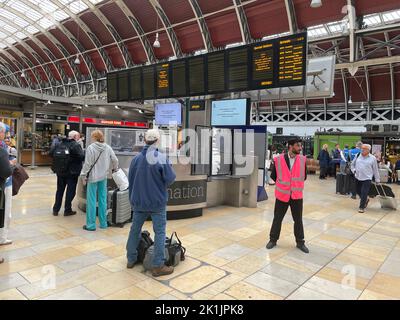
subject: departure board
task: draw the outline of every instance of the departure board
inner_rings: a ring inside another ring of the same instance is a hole
[[[204,95],[205,93],[205,76],[204,78],[205,65],[204,67],[205,61],[204,56],[199,56],[197,57],[189,58],[188,60],[189,82],[189,95]]]
[[[305,36],[302,35],[291,38],[279,40],[278,45],[279,59],[279,63],[278,82],[280,87],[285,86],[294,86],[303,85],[304,80],[306,77],[306,61],[305,57],[306,53],[306,45]]]
[[[125,71],[118,74],[118,100],[126,101],[129,100],[129,72],[130,71],[126,70]]]
[[[147,67],[143,67],[142,75],[143,87],[143,98],[146,99],[154,99],[155,97],[155,77],[154,66],[151,66]]]
[[[139,68],[135,68],[130,70],[130,100],[141,100],[142,98],[142,86],[141,71],[143,71]]]
[[[307,32],[287,36],[249,44],[228,49],[160,63],[153,65],[134,68],[111,73],[107,75],[108,97],[109,102],[133,100],[150,100],[173,97],[187,97],[230,92],[250,91],[254,90],[302,86],[306,85],[307,53]]]
[[[225,91],[225,53],[223,50],[222,52],[212,53],[207,56],[207,63],[208,93],[217,93]]]
[[[170,96],[170,89],[169,68],[169,63],[165,63],[156,66],[157,84],[157,97],[160,98],[166,97]]]
[[[266,43],[262,44],[252,46],[251,59],[252,69],[251,82],[250,86],[254,89],[257,88],[259,89],[272,87],[274,83],[274,47],[273,43]]]
[[[180,60],[174,61],[170,63],[171,74],[172,84],[172,96],[179,97],[183,97],[187,95],[187,91],[186,70],[186,60],[184,59],[185,60]]]
[[[112,102],[119,101],[118,98],[118,73],[109,73],[107,77],[107,96],[108,102]]]
[[[242,90],[246,90],[248,87],[248,47],[243,47],[245,48],[232,49],[227,52],[228,64],[228,77],[227,88],[229,91]]]

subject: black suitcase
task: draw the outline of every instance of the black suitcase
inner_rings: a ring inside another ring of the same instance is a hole
[[[373,198],[377,196],[386,197],[395,198],[395,195],[392,190],[389,186],[383,184],[376,186],[377,185],[373,182],[372,182],[369,193],[369,197]]]
[[[354,176],[349,174],[347,175],[346,176],[347,181],[346,188],[346,194],[352,194],[356,195],[357,193],[357,185],[356,180]]]
[[[336,194],[342,194],[342,195],[346,194],[346,175],[341,173],[338,173],[336,177]]]

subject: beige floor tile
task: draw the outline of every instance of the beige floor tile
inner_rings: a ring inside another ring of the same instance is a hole
[[[155,298],[142,289],[135,286],[130,286],[132,287],[129,287],[102,298],[104,300],[150,300]]]
[[[379,273],[375,275],[375,276],[371,281],[367,288],[368,290],[391,297],[396,299],[400,299],[400,277],[396,277],[388,275],[381,273]]]
[[[230,263],[230,261],[222,258],[220,257],[218,257],[211,253],[211,254],[204,256],[198,259],[208,264],[218,267],[220,267],[229,263]]]
[[[327,267],[325,267],[316,274],[315,275],[321,278],[335,282],[340,283],[347,283],[347,281],[351,281],[348,273],[342,273],[341,271]],[[364,290],[367,286],[370,280],[357,276],[356,275],[354,279],[355,283],[355,288],[359,290]],[[352,282],[354,280],[352,279],[351,279]]]
[[[396,298],[388,296],[384,294],[375,292],[368,289],[365,289],[359,298],[359,300],[395,300]]]
[[[156,280],[150,278],[136,284],[136,286],[142,289],[148,293],[156,298],[157,298],[173,290],[174,289],[168,286],[167,286]]]
[[[41,261],[34,257],[30,257],[22,259],[13,261],[6,261],[2,264],[0,264],[0,276],[26,270],[42,265]]]
[[[132,286],[142,280],[134,276],[134,274],[129,274],[125,272],[117,272],[106,276],[87,283],[86,282],[84,286],[101,298],[112,294]]]
[[[32,245],[31,242],[30,242],[26,240],[15,240],[17,241],[12,241],[14,242],[10,245],[0,246],[0,254],[3,252],[9,251],[17,249],[25,248],[30,246]]]
[[[243,282],[239,282],[228,289],[224,293],[237,299],[242,300],[282,300],[283,298],[277,295],[261,289],[250,284]]]
[[[126,246],[124,245],[114,245],[100,250],[100,252],[111,258],[115,258],[121,256],[126,255]]]
[[[170,283],[170,286],[184,293],[190,293],[195,292],[218,280],[226,275],[224,271],[215,267],[209,266],[203,266],[183,275],[173,279]]]
[[[27,300],[27,298],[16,289],[14,288],[12,289],[10,289],[3,291],[0,292],[0,301],[5,300]]]
[[[173,278],[175,278],[181,275],[182,274],[200,267],[201,263],[200,261],[189,257],[188,257],[183,261],[182,261],[174,268],[174,272],[170,275],[163,276],[157,277],[157,280],[163,281],[164,280],[169,280]],[[151,276],[151,272],[147,271],[147,275]]]
[[[103,240],[93,240],[95,241],[91,241],[84,243],[83,243],[73,246],[74,249],[79,251],[83,253],[87,253],[89,252],[101,250],[106,248],[115,246],[115,244],[109,241]]]
[[[65,247],[65,248],[50,250],[41,253],[37,255],[37,259],[41,261],[44,264],[50,264],[58,262],[67,259],[81,255],[82,255],[82,253],[72,247]]]
[[[211,300],[237,300],[231,296],[230,296],[226,294],[222,293],[220,294],[219,294],[213,297]]]
[[[351,264],[360,265],[371,269],[378,270],[382,263],[381,261],[377,261],[372,259],[367,255],[368,256],[360,256],[351,254],[347,252],[344,251],[338,255],[335,259],[339,260],[346,263]]]
[[[63,270],[58,267],[54,265],[45,265],[31,269],[19,272],[21,275],[31,283],[33,283],[41,280],[49,274],[49,269],[57,275],[60,275],[65,273]]]
[[[241,272],[242,273],[250,275],[256,272],[266,266],[270,261],[258,256],[252,255],[247,255],[243,257],[228,264],[227,266],[237,270]]]

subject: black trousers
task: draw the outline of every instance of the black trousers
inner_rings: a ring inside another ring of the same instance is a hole
[[[361,181],[357,180],[357,193],[360,197],[360,204],[359,208],[361,209],[365,209],[366,207],[366,205],[372,181],[370,180]]]
[[[272,226],[270,232],[270,241],[277,242],[280,236],[282,222],[287,211],[290,205],[291,212],[294,222],[294,233],[296,240],[297,244],[304,244],[304,231],[302,219],[303,203],[303,199],[294,200],[290,198],[289,202],[283,202],[277,199],[276,199],[274,211],[274,217]]]
[[[321,178],[326,178],[327,176],[328,171],[328,167],[320,167],[320,178],[323,179]]]
[[[57,188],[55,200],[55,203],[53,207],[53,212],[59,212],[61,208],[62,204],[63,196],[66,188],[67,188],[66,193],[65,201],[64,212],[72,212],[72,202],[76,194],[76,189],[79,176],[69,176],[65,177],[57,175]]]

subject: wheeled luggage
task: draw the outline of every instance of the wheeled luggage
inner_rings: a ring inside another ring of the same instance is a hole
[[[108,191],[108,221],[111,226],[116,226],[123,227],[124,224],[130,222],[132,219],[132,211],[129,198],[129,190],[120,191],[118,189]]]
[[[369,197],[373,198],[379,195],[383,196],[385,195],[388,197],[395,198],[395,195],[392,190],[390,186],[381,184],[378,188],[375,186],[375,182],[372,182],[369,193]],[[382,189],[384,190],[381,190]],[[378,192],[379,191],[381,192]]]
[[[378,185],[374,183],[373,184],[373,185],[376,189],[378,196],[377,196],[380,202],[382,210],[383,209],[388,209],[397,210],[397,201],[394,196],[393,192],[391,191],[390,187],[383,185]],[[393,197],[389,196],[386,192],[387,188],[389,188],[393,195]]]
[[[389,179],[389,174],[387,169],[379,169],[380,181],[382,183],[387,183]]]
[[[338,173],[336,177],[336,193],[338,194],[342,194],[342,195],[346,194],[346,175],[342,173]]]

